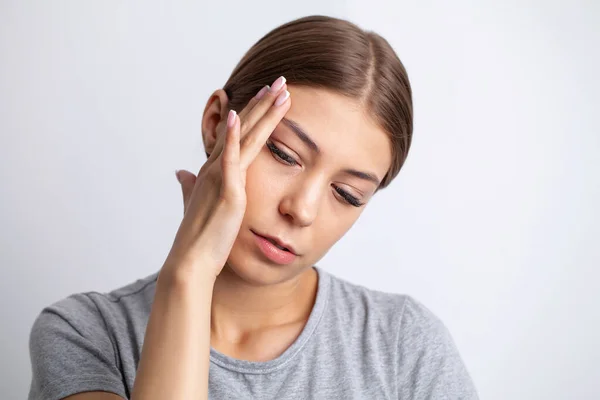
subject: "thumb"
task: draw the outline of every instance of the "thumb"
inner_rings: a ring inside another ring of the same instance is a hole
[[[183,198],[184,206],[184,213],[186,212],[187,206],[195,185],[196,179],[196,175],[186,170],[176,170],[176,176],[181,186]]]

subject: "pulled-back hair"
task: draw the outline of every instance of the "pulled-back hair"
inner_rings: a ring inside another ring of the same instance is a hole
[[[413,123],[412,93],[407,73],[399,58],[386,40],[374,32],[365,31],[349,21],[325,16],[308,16],[289,22],[274,29],[253,45],[236,66],[224,87],[229,99],[229,107],[239,112],[262,86],[272,82],[281,75],[285,76],[288,84],[328,89],[360,101],[368,114],[378,126],[390,135],[392,147],[392,163],[379,188],[385,188],[399,172],[407,156],[411,143]]]

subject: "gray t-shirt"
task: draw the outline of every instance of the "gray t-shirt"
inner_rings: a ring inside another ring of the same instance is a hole
[[[266,362],[253,362],[234,359],[211,349],[209,384],[209,399],[344,399],[477,399],[476,390],[447,329],[430,311],[410,297],[371,290],[345,281],[315,266],[320,276],[315,304],[307,322],[299,337],[280,357]],[[107,391],[129,399],[133,386],[158,274],[158,273],[106,294],[92,292],[73,295],[44,309],[34,323],[30,337],[30,351],[33,375],[28,399],[53,400],[86,391]]]

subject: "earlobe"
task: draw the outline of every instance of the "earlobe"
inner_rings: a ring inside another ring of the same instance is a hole
[[[225,129],[228,112],[228,97],[225,91],[221,89],[214,92],[210,97],[205,107],[202,119],[202,134],[205,151],[208,157],[214,148],[218,137]]]

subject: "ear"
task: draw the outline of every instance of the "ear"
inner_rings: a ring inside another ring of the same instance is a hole
[[[221,89],[214,92],[210,97],[205,107],[201,124],[203,141],[207,157],[211,154],[215,146],[218,137],[225,132],[228,111],[228,97],[225,91]]]

